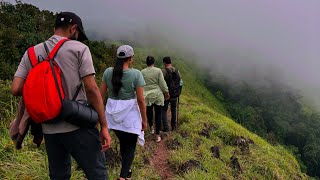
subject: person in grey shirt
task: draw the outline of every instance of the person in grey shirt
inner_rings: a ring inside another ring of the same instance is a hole
[[[56,55],[54,59],[62,71],[62,80],[63,90],[65,94],[65,99],[71,100],[79,87],[83,82],[83,85],[77,97],[76,101],[88,101],[98,113],[99,117],[99,121],[101,129],[100,134],[97,128],[81,128],[65,121],[61,120],[53,124],[42,124],[42,129],[44,134],[45,142],[49,165],[49,175],[52,180],[70,179],[71,175],[71,156],[75,159],[86,175],[88,179],[108,179],[107,169],[106,169],[104,153],[110,146],[111,139],[109,134],[105,116],[103,102],[94,77],[95,72],[90,51],[88,47],[79,41],[88,40],[84,32],[81,19],[76,14],[69,12],[63,12],[58,14],[56,18],[54,35],[45,42],[50,52],[58,42],[64,38],[67,38],[71,40],[64,43]],[[22,96],[23,87],[28,74],[32,67],[27,52],[23,56],[15,75],[11,87],[11,93],[15,96]],[[35,45],[35,52],[39,62],[48,56],[43,43]]]
[[[163,61],[165,68],[162,69],[163,74],[167,84],[169,88],[170,98],[171,99],[165,100],[164,105],[162,111],[162,119],[164,131],[165,132],[169,131],[168,120],[168,115],[167,111],[168,111],[169,104],[170,102],[171,112],[171,129],[173,132],[176,128],[177,124],[177,105],[179,96],[177,97],[172,97],[170,87],[170,75],[167,71],[172,74],[173,72],[177,71],[178,74],[180,79],[179,85],[180,89],[180,93],[181,93],[182,83],[181,75],[180,73],[176,68],[172,66],[171,58],[168,56],[167,56],[163,58]]]

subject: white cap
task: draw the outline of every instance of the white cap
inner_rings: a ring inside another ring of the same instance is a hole
[[[124,45],[120,46],[117,50],[117,57],[120,58],[126,58],[134,56],[134,51],[132,47],[128,45]]]

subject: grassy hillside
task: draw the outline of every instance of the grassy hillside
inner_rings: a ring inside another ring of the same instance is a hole
[[[319,138],[320,133],[319,129],[320,125],[320,113],[318,109],[314,108],[310,108],[304,99],[305,95],[275,78],[266,79],[261,82],[262,76],[254,76],[256,81],[249,82],[244,80],[238,81],[228,79],[220,80],[213,75],[205,83],[212,93],[217,95],[220,101],[230,114],[233,120],[257,134],[273,144],[280,144],[284,145],[293,152],[295,156],[298,160],[302,171],[311,176],[320,177],[320,142]]]
[[[157,64],[160,65],[162,56],[169,55],[173,56],[174,64],[181,71],[184,82],[183,92],[181,99],[178,131],[167,134],[164,141],[169,152],[169,165],[176,179],[279,179],[308,179],[306,175],[302,173],[295,158],[284,147],[271,145],[258,136],[250,132],[229,118],[229,114],[222,105],[210,92],[205,86],[205,81],[201,79],[193,65],[184,62],[193,62],[189,59],[177,57],[171,51],[139,47],[135,49],[136,53],[134,66],[139,69],[144,68],[144,60],[147,55],[154,55],[157,60]],[[31,5],[22,4],[14,5],[1,3],[0,20],[0,39],[8,38],[4,41],[0,41],[0,60],[1,64],[0,91],[0,179],[48,179],[48,170],[47,161],[43,143],[39,149],[33,144],[30,135],[24,142],[23,150],[16,150],[9,137],[8,127],[15,114],[17,98],[12,97],[9,92],[11,79],[21,56],[28,46],[38,43],[50,36],[52,27],[46,22],[53,22],[54,14],[47,11],[42,11]],[[150,162],[156,146],[151,135],[147,132],[147,145],[143,147],[138,146],[137,154],[133,165],[134,179],[162,179]],[[113,58],[117,45],[88,41],[87,43],[92,53],[97,74],[97,81],[100,82],[102,74],[105,68],[112,66],[114,62]],[[119,172],[119,144],[113,134],[112,149],[107,153],[109,174],[109,179],[116,179]],[[77,167],[76,163],[73,163],[73,174],[72,179],[84,179],[84,175]],[[8,36],[9,31],[12,35]]]
[[[170,163],[180,176],[186,179],[231,179],[235,178],[244,179],[303,179],[307,177],[301,173],[297,160],[282,146],[272,146],[258,136],[250,132],[226,116],[226,112],[221,104],[204,86],[203,82],[196,77],[189,67],[182,63],[178,65],[182,72],[184,79],[184,93],[181,99],[181,107],[179,123],[179,131],[169,138],[167,143],[171,151]],[[195,169],[186,167],[192,167],[195,166],[201,167]],[[238,159],[239,167],[235,160],[235,159]],[[185,169],[187,173],[182,173]]]

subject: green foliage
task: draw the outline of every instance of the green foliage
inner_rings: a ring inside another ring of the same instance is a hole
[[[87,44],[90,48],[91,53],[94,60],[94,64],[96,72],[98,72],[97,78],[98,76],[99,78],[103,75],[102,74],[107,67],[109,67],[114,64],[114,62],[116,51],[117,46],[113,45],[107,46],[105,42],[89,41],[88,40]]]
[[[297,151],[294,153],[299,160],[302,169],[307,169],[308,174],[314,176],[320,176],[320,152],[319,150],[320,146],[317,139],[314,137],[319,136],[320,118],[318,113],[307,108],[301,104],[302,100],[298,92],[274,80],[270,80],[263,85],[259,86],[254,85],[243,82],[238,83],[230,82],[217,82],[213,80],[208,80],[207,86],[221,98],[223,97],[224,104],[233,119],[240,124],[263,137],[273,144],[281,143],[282,144],[296,147]]]
[[[4,2],[0,2],[0,63],[0,75],[1,79],[12,79],[14,73],[18,64],[20,63],[20,59],[28,47],[35,45],[45,40],[52,35],[55,18],[55,16],[52,12],[46,11],[41,11],[35,6],[18,2],[18,4],[14,5]]]
[[[10,81],[4,81],[0,79],[0,121],[5,121],[3,120],[11,118],[16,114],[16,110],[17,102],[19,98],[14,97],[10,95]]]

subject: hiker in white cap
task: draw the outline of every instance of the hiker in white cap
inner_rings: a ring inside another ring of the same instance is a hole
[[[130,178],[132,173],[130,169],[134,158],[137,140],[140,145],[144,145],[144,132],[147,122],[145,101],[143,97],[145,81],[140,71],[131,67],[134,59],[134,51],[132,47],[128,45],[122,45],[117,50],[117,59],[114,67],[111,67],[105,70],[102,79],[102,84],[100,90],[103,98],[108,91],[108,98],[105,112],[108,124],[108,127],[114,131],[120,142],[120,152],[122,159],[122,166],[120,176],[120,180],[122,180]]]

